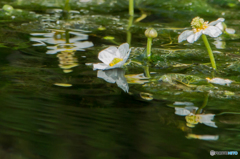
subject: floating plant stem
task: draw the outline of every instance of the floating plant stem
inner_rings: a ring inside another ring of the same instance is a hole
[[[147,53],[146,51],[147,55],[147,59],[150,60],[151,60],[151,51],[152,39],[157,37],[158,33],[157,32],[154,28],[149,28],[145,31],[145,35],[147,38]]]
[[[202,34],[202,38],[207,49],[211,63],[214,70],[217,70],[215,61],[214,56],[212,52],[212,50],[209,43],[205,34]]]
[[[134,16],[134,0],[129,0],[129,14],[130,16]]]

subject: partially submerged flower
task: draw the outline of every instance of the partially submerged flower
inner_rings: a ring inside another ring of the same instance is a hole
[[[211,78],[206,78],[206,80],[210,83],[222,85],[226,85],[228,86],[234,81],[227,79],[217,78],[209,79]]]
[[[100,52],[99,51],[98,58],[104,63],[101,63],[93,64],[93,70],[98,70],[96,69],[104,70],[116,68],[118,68],[122,67],[127,60],[130,54],[131,50],[130,48],[129,50],[129,44],[127,43],[123,43],[125,44],[122,44],[117,48],[113,46],[111,46],[105,49]]]
[[[222,30],[219,27],[222,23],[224,20],[224,18],[220,18],[215,21],[210,22],[212,23],[204,22],[204,20],[203,19],[199,17],[196,17],[192,20],[191,25],[193,29],[191,30],[187,30],[183,32],[179,35],[178,40],[179,43],[185,40],[186,40],[190,43],[197,41],[202,34],[209,35],[211,37],[217,37],[222,34]]]

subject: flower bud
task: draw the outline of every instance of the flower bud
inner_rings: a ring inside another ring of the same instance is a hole
[[[157,31],[153,28],[148,28],[145,32],[145,36],[149,38],[156,38],[158,35]]]
[[[4,11],[8,12],[12,12],[14,10],[12,6],[10,5],[5,4],[2,8]]]
[[[204,19],[199,17],[195,17],[195,19],[194,17],[191,23],[192,28],[199,29],[197,28],[201,28],[204,23]]]

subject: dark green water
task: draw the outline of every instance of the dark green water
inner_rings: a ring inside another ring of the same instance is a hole
[[[240,151],[240,105],[239,26],[239,2],[233,1],[182,1],[177,5],[175,0],[169,1],[137,1],[134,20],[141,16],[141,11],[148,14],[146,18],[129,26],[129,21],[127,3],[117,1],[112,4],[108,0],[103,3],[70,3],[73,9],[80,12],[72,12],[68,18],[58,10],[47,10],[46,4],[33,3],[35,10],[28,2],[16,3],[10,3],[16,8],[20,8],[24,10],[7,14],[1,10],[0,31],[0,104],[0,159],[7,159],[106,159],[123,159],[128,158],[135,159],[180,159],[192,159],[213,158],[210,154],[210,150],[221,151]],[[214,52],[217,64],[218,70],[213,73],[207,52],[201,39],[193,44],[189,44],[185,41],[179,44],[177,40],[178,36],[183,30],[190,29],[190,21],[196,16],[200,16],[210,21],[223,16],[228,27],[235,29],[236,33],[230,35],[224,34],[219,38],[208,38]],[[98,52],[110,46],[117,46],[128,41],[132,49],[128,63],[122,69],[114,70],[105,74],[116,73],[115,78],[119,78],[122,83],[110,83],[103,79],[98,77],[98,71],[93,71],[92,64],[99,63]],[[158,33],[158,37],[153,41],[152,60],[149,64],[144,59],[143,55],[147,40],[143,32],[149,27],[154,27]],[[230,85],[211,84],[205,79],[214,77],[233,80]],[[220,158],[234,158],[239,156],[216,156]],[[54,51],[54,45],[58,45],[58,52]],[[150,73],[150,79],[146,74],[148,69]],[[105,36],[115,37],[109,39]],[[50,6],[56,8],[61,6]]]

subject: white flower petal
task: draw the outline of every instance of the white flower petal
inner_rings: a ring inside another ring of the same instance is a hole
[[[219,18],[215,21],[213,21],[209,23],[209,26],[213,26],[221,22],[224,22],[226,20],[223,18]]]
[[[187,39],[190,35],[194,34],[192,30],[187,30],[183,32],[179,35],[178,39],[178,43],[180,43],[185,40],[187,40]]]
[[[193,34],[191,34],[187,39],[188,42],[190,43],[194,43],[195,35]]]
[[[209,27],[204,30],[203,29],[203,34],[209,35],[211,37],[217,37],[222,34],[222,32],[218,27],[214,26],[209,26]]]
[[[131,50],[132,49],[130,49],[126,56],[123,58],[123,61],[121,61],[113,66],[111,67],[114,68],[119,68],[123,66],[125,64],[129,57]]]
[[[226,28],[225,31],[229,34],[235,34],[235,30],[231,28]]]
[[[197,41],[202,34],[203,31],[201,29],[200,31],[195,33],[194,36],[194,41]]]
[[[124,58],[127,54],[129,50],[129,44],[128,43],[124,43],[120,45],[118,49],[119,53],[120,53],[119,57],[122,58]]]
[[[96,63],[98,64],[93,64],[93,70],[98,70],[96,69],[103,70],[104,70],[108,68],[109,66],[103,63]]]
[[[116,54],[116,53],[118,49],[116,47],[112,46],[109,47],[105,49],[98,53],[100,54],[98,56],[99,60],[100,60],[107,65],[109,65],[109,63],[111,63],[113,59],[117,57]]]
[[[219,23],[214,26],[218,27],[222,32],[224,30],[224,26],[223,26],[222,22]]]

